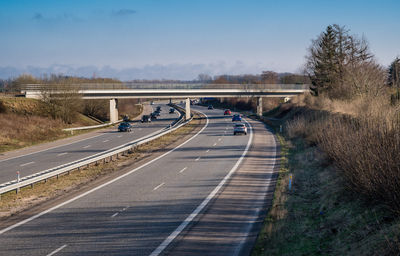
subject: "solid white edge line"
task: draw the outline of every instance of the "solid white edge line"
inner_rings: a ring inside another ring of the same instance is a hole
[[[240,255],[241,250],[244,243],[247,241],[248,235],[251,229],[258,218],[260,210],[262,209],[258,208],[257,208],[253,215],[251,220],[248,223],[252,225],[247,225],[247,228],[245,232],[246,236],[244,236],[241,240],[239,244],[237,244],[236,248],[233,254],[231,255],[236,256]],[[272,167],[272,173],[274,169],[275,169],[277,153],[276,148],[277,150],[276,140],[275,136],[272,132],[268,131],[271,135],[273,139],[274,151],[274,159]],[[264,186],[267,187],[269,186],[271,182],[272,176],[266,181]],[[266,192],[260,195],[259,194],[259,198],[265,198],[266,194],[267,191],[263,191]]]
[[[56,155],[58,156],[62,156],[68,154],[68,152],[63,152],[65,153],[60,153]]]
[[[39,217],[55,210],[80,198],[81,198],[106,186],[125,177],[154,162],[169,154],[177,149],[181,147],[196,137],[208,126],[209,122],[208,116],[199,111],[197,111],[203,114],[206,118],[206,123],[202,129],[193,136],[187,140],[176,147],[165,153],[146,163],[116,178],[105,183],[86,192],[73,198],[55,206],[35,215],[29,218],[19,222],[1,230],[0,231],[0,235],[3,234],[8,231],[27,223]]]
[[[154,191],[163,186],[164,185],[166,184],[164,182],[160,184],[154,188],[153,187],[153,191]]]
[[[209,202],[219,191],[222,187],[229,179],[236,170],[240,164],[243,160],[249,149],[251,145],[253,137],[252,126],[245,119],[245,121],[249,126],[250,130],[249,135],[249,139],[245,149],[239,159],[233,167],[229,172],[217,186],[202,202],[175,230],[149,255],[151,256],[158,256],[186,227],[205,207]]]
[[[67,244],[64,245],[50,253],[51,254],[47,254],[47,256],[51,256],[57,253],[66,247],[67,247]]]

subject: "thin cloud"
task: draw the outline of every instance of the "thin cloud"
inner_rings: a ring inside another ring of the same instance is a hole
[[[117,16],[120,17],[125,16],[129,16],[137,13],[136,12],[136,11],[132,9],[119,9],[121,10],[113,11],[112,14],[113,16]]]
[[[43,16],[41,13],[35,13],[33,17],[31,18],[34,20],[43,20],[44,17]]]

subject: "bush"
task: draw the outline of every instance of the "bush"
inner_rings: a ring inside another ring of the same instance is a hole
[[[7,109],[3,102],[4,101],[0,101],[0,113],[6,113]]]

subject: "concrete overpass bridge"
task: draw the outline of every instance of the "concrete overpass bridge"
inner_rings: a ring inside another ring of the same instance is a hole
[[[190,99],[194,98],[213,97],[217,98],[234,97],[253,97],[257,98],[257,115],[262,115],[262,97],[290,97],[302,94],[309,91],[309,84],[212,84],[192,83],[182,84],[160,83],[116,83],[112,84],[100,83],[83,83],[81,84],[27,84],[22,87],[22,93],[28,98],[41,98],[46,92],[54,95],[65,93],[65,92],[78,94],[84,99],[108,99],[110,102],[110,121],[115,122],[118,118],[118,99],[137,98],[179,99],[186,99],[186,114],[188,119],[190,113]]]

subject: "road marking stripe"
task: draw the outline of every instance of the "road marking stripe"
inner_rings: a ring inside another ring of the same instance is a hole
[[[1,230],[0,231],[0,235],[15,228],[27,223],[40,217],[41,216],[53,211],[61,207],[79,199],[98,190],[127,176],[145,167],[158,160],[180,148],[192,140],[205,130],[208,126],[209,122],[208,116],[202,112],[198,111],[206,117],[206,123],[203,128],[190,138],[176,147],[165,153],[142,165],[118,177],[88,191],[73,198],[66,201],[46,210],[35,215],[29,218],[19,222]]]
[[[219,138],[218,141],[221,141],[221,138]]]
[[[120,135],[116,137],[120,138],[123,137],[121,136],[123,135]]]
[[[213,146],[216,146],[217,144],[218,143],[214,143]]]
[[[62,246],[49,254],[46,256],[51,256],[57,253],[66,247],[67,247],[67,244],[66,244]]]
[[[92,146],[90,145],[86,145],[88,146],[84,146],[83,148],[88,148]]]
[[[110,141],[108,140],[104,140],[103,143]]]
[[[118,212],[114,214],[110,217],[113,218],[119,214],[119,212]]]
[[[183,169],[178,172],[180,173],[184,172],[187,168],[188,167],[184,167]]]
[[[202,157],[198,157],[198,158],[194,160],[196,161],[200,160],[200,158]]]
[[[208,153],[210,150],[209,148],[206,152]]]
[[[156,190],[165,184],[166,183],[161,183],[161,184],[157,186],[152,190],[155,191]]]
[[[64,152],[64,153],[57,154],[57,156],[60,156],[68,154],[68,152]]]
[[[36,162],[31,161],[33,162],[30,162],[23,164],[20,165],[21,167],[29,165],[34,163]]]
[[[251,126],[248,122],[250,129],[250,134],[248,142],[244,151],[239,159],[233,167],[229,172],[217,186],[207,197],[178,227],[149,255],[152,256],[156,256],[160,255],[167,246],[183,231],[186,227],[205,207],[213,197],[214,197],[233,174],[239,166],[243,160],[249,149],[252,141],[253,135],[251,131]]]

